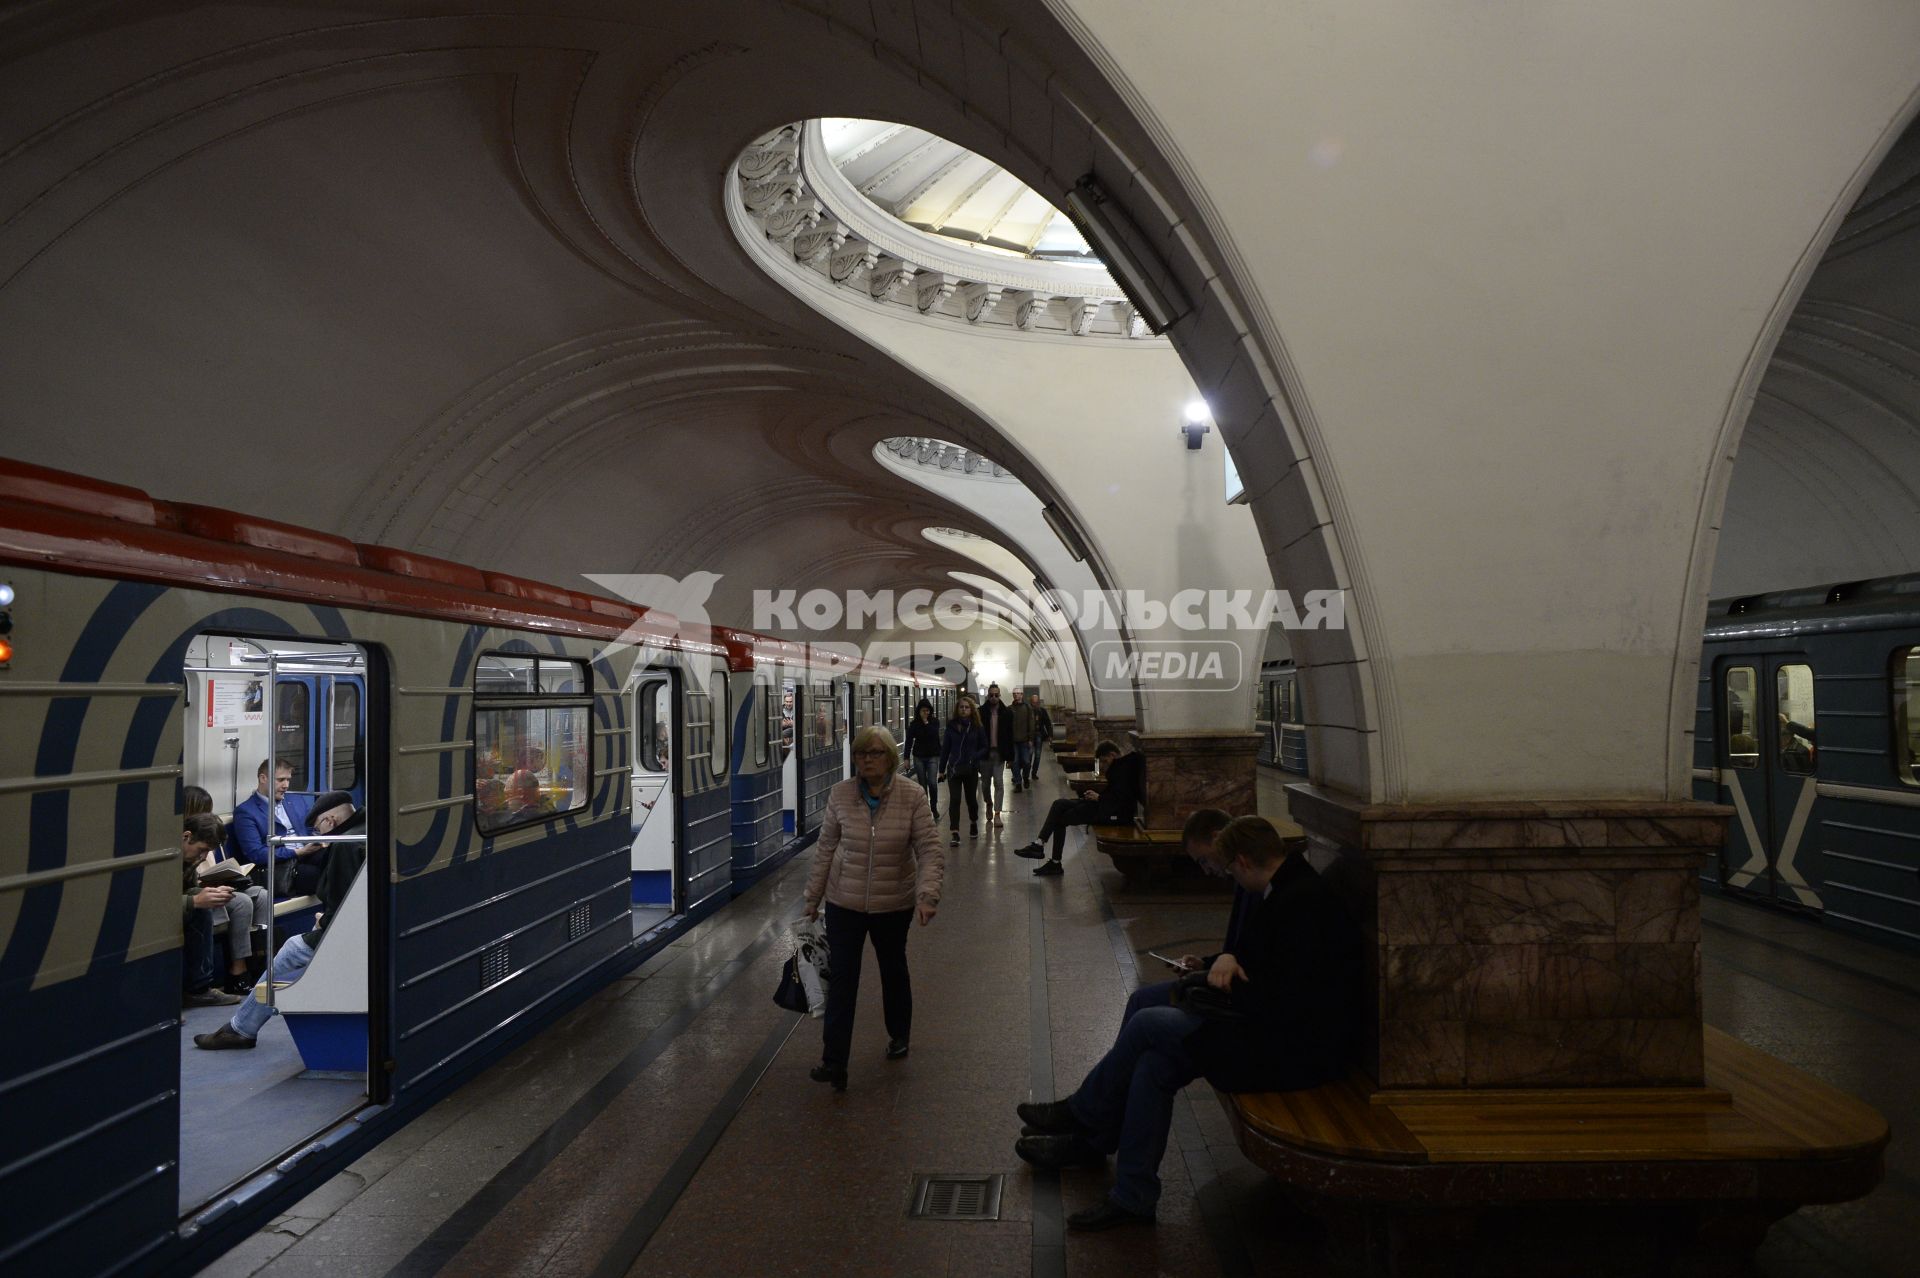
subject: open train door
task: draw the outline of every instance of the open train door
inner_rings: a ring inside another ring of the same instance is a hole
[[[679,788],[675,781],[681,728],[678,718],[678,672],[668,666],[649,666],[637,671],[630,686],[633,702],[630,720],[634,734],[632,789],[631,901],[636,938],[685,908],[685,876],[681,862]]]

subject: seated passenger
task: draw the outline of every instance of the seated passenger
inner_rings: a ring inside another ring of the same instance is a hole
[[[1182,850],[1202,872],[1211,877],[1231,880],[1231,876],[1214,851],[1218,835],[1234,819],[1221,809],[1207,808],[1195,811],[1184,823],[1182,834]],[[1183,974],[1209,970],[1221,953],[1233,953],[1247,916],[1259,898],[1236,885],[1222,951],[1209,955],[1182,955],[1177,970]],[[1179,979],[1141,985],[1130,997],[1123,1014],[1123,1022],[1144,1008],[1169,1006]]]
[[[1160,1187],[1157,1170],[1165,1150],[1177,1092],[1200,1076],[1224,1092],[1284,1090],[1317,1086],[1340,1077],[1349,1066],[1361,1020],[1363,975],[1361,939],[1331,889],[1264,818],[1242,816],[1221,830],[1213,848],[1239,887],[1257,898],[1231,950],[1218,956],[1205,976],[1188,976],[1176,1005],[1141,1009],[1124,1022],[1112,1049],[1096,1064],[1075,1093],[1060,1101],[1018,1105],[1017,1112],[1030,1131],[1016,1142],[1015,1154],[1036,1167],[1065,1168],[1096,1163],[1117,1150],[1115,1183],[1102,1203],[1067,1217],[1073,1230],[1098,1230],[1129,1223],[1153,1223]]]
[[[1145,756],[1136,751],[1121,757],[1119,747],[1109,740],[1102,740],[1095,747],[1096,768],[1106,775],[1108,785],[1104,794],[1088,789],[1079,798],[1054,800],[1035,840],[1015,850],[1015,855],[1034,860],[1046,855],[1042,843],[1052,837],[1051,858],[1035,869],[1035,875],[1062,875],[1061,859],[1066,831],[1070,826],[1098,824],[1132,824],[1144,794]]]
[[[1781,767],[1788,771],[1798,773],[1810,773],[1814,771],[1814,728],[1799,724],[1783,713],[1778,716]]]
[[[288,938],[268,965],[265,980],[287,985],[297,982],[312,961],[327,928],[339,910],[367,857],[364,843],[327,844],[332,850],[321,866],[321,876],[314,893],[320,898],[320,913],[310,930]],[[228,1023],[213,1032],[194,1036],[195,1046],[208,1050],[252,1049],[259,1032],[275,1010],[256,997],[246,999]],[[313,834],[336,835],[365,833],[365,813],[354,806],[351,794],[334,790],[316,800]]]
[[[257,771],[257,791],[238,806],[233,813],[232,835],[237,855],[258,866],[272,866],[272,887],[277,898],[305,894],[295,888],[294,875],[301,849],[289,844],[276,846],[269,857],[267,839],[290,836],[307,829],[312,804],[303,796],[287,794],[293,777],[291,765],[264,760]],[[269,784],[272,790],[271,807],[269,816]]]
[[[475,791],[476,808],[484,828],[492,828],[505,822],[507,818],[507,804],[506,787],[497,777],[486,776],[476,780]]]
[[[227,884],[232,893],[226,904],[212,910],[214,926],[223,921],[227,923],[225,946],[228,957],[227,978],[222,987],[229,994],[241,995],[253,984],[248,972],[252,949],[252,928],[271,906],[271,897],[266,889],[252,879],[259,871],[247,862],[233,859],[227,849],[226,832],[221,828],[218,842],[213,845],[211,865],[250,876],[244,884]],[[183,786],[183,807],[186,818],[211,813],[211,795],[200,786]]]
[[[551,796],[543,793],[537,776],[530,771],[523,769],[514,773],[508,786],[509,815],[516,820],[552,815],[556,812]]]
[[[221,842],[221,823],[209,813],[184,817],[180,842],[183,877],[183,1005],[188,1008],[228,1006],[240,1000],[236,996],[214,988],[216,971],[213,911],[226,906],[235,897],[232,888],[201,885],[196,867]]]

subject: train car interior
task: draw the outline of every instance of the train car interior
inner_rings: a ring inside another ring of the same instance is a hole
[[[367,728],[371,712],[367,652],[355,645],[208,633],[191,640],[183,672],[185,704],[182,783],[205,790],[230,837],[199,864],[205,881],[251,897],[249,928],[238,919],[239,906],[213,909],[213,986],[241,996],[241,1007],[189,1007],[183,1014],[180,1048],[179,1210],[187,1213],[367,1102],[370,987],[367,830],[309,843],[312,801],[327,792],[344,791],[364,810],[368,788]],[[315,878],[327,858],[350,855],[360,864],[336,917],[325,921],[326,939],[297,983],[270,988],[259,980],[267,955],[320,920]],[[278,1010],[259,1031],[252,1051],[206,1051],[194,1046],[194,1036],[219,1030],[250,1000]],[[258,825],[248,820],[277,799],[294,835],[285,843],[258,842]]]
[[[678,721],[677,671],[664,666],[649,666],[637,671],[632,681],[633,769],[631,774],[633,835],[631,865],[633,933],[636,938],[657,927],[685,906],[679,862],[678,788],[674,783],[675,742],[681,740],[681,726]]]
[[[790,836],[797,834],[800,752],[795,749],[795,729],[797,708],[802,697],[802,684],[784,671],[778,678],[780,693],[780,735],[782,818],[784,832]]]

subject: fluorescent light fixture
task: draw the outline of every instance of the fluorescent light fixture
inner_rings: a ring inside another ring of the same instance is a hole
[[[1072,559],[1077,562],[1084,562],[1086,558],[1085,548],[1076,531],[1064,515],[1053,504],[1049,503],[1042,507],[1042,517],[1067,551]]]
[[[1156,336],[1161,334],[1189,310],[1185,299],[1172,293],[1171,275],[1162,263],[1154,262],[1159,277],[1169,282],[1164,289],[1145,265],[1148,251],[1143,237],[1090,173],[1079,180],[1065,196],[1065,210],[1147,326]]]

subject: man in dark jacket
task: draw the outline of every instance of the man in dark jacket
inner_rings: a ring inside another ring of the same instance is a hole
[[[1176,1094],[1199,1076],[1223,1091],[1286,1090],[1316,1086],[1340,1077],[1349,1066],[1360,1022],[1363,973],[1360,939],[1335,896],[1300,854],[1289,854],[1279,832],[1262,817],[1241,817],[1226,826],[1214,846],[1239,887],[1260,897],[1236,940],[1236,950],[1218,955],[1203,982],[1196,975],[1176,1006],[1143,1008],[1125,1022],[1113,1046],[1072,1096],[1057,1102],[1020,1104],[1018,1114],[1034,1133],[1017,1141],[1016,1154],[1035,1166],[1059,1168],[1089,1164],[1117,1152],[1115,1184],[1101,1204],[1068,1217],[1071,1229],[1102,1229],[1126,1223],[1152,1223],[1160,1191],[1157,1169],[1165,1151]]]
[[[322,911],[311,930],[288,938],[271,960],[264,979],[285,986],[297,982],[312,961],[325,932],[341,908],[366,859],[365,841],[330,843],[315,890]],[[195,1046],[207,1050],[251,1049],[274,1009],[254,998],[247,998],[225,1027],[194,1037]],[[365,812],[355,807],[350,793],[334,790],[314,801],[311,834],[318,836],[364,835]]]
[[[1027,784],[1032,785],[1037,778],[1043,746],[1051,746],[1053,730],[1052,721],[1038,693],[1034,693],[1028,698],[1033,717],[1032,738],[1028,765]]]
[[[1045,857],[1044,840],[1052,839],[1051,857],[1033,871],[1040,876],[1063,874],[1061,862],[1066,831],[1074,825],[1110,824],[1132,825],[1144,795],[1145,757],[1137,751],[1121,756],[1117,745],[1104,739],[1094,747],[1096,766],[1105,774],[1108,784],[1103,794],[1089,789],[1079,798],[1055,800],[1035,840],[1015,850],[1015,855],[1032,860]]]

